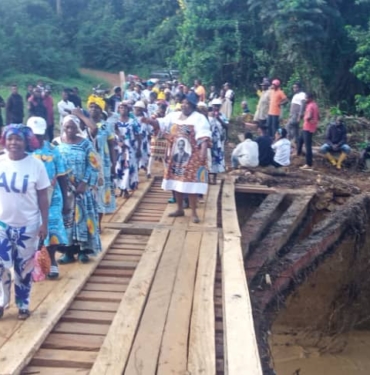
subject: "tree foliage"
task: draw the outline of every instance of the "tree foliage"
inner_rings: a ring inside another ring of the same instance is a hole
[[[370,28],[368,24],[370,13],[370,0],[159,0],[149,3],[145,0],[13,0],[9,2],[0,0],[0,72],[4,75],[13,70],[24,73],[38,73],[52,77],[74,74],[78,66],[82,66],[115,71],[122,69],[128,72],[146,75],[153,69],[167,66],[180,69],[186,82],[200,76],[207,84],[219,84],[228,81],[240,88],[249,89],[263,77],[278,77],[286,84],[298,78],[303,82],[307,90],[312,90],[334,105],[347,106],[354,104],[354,97],[358,94],[357,104],[369,95],[370,73]]]

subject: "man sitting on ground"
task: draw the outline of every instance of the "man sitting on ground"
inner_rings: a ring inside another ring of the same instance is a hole
[[[245,140],[236,147],[232,153],[231,161],[233,169],[237,169],[239,165],[243,167],[257,167],[259,163],[259,157],[258,144],[253,141],[253,137],[252,133],[246,131],[245,136]]]
[[[255,141],[258,145],[259,157],[259,165],[263,167],[266,167],[272,164],[273,162],[274,153],[271,147],[272,143],[271,139],[272,138],[267,135],[267,126],[259,126],[257,131],[259,136],[257,137]]]
[[[341,169],[343,161],[346,159],[347,155],[351,152],[351,148],[347,145],[347,131],[342,117],[338,116],[334,122],[329,124],[327,128],[326,137],[326,143],[321,147],[320,152],[325,155],[332,165],[335,166],[339,170]],[[338,152],[341,151],[341,153],[337,161],[331,153],[332,152]]]

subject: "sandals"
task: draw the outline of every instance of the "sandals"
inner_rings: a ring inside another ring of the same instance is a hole
[[[177,211],[173,212],[168,215],[170,217],[181,217],[185,216],[185,214],[183,210],[179,211],[178,209]]]
[[[75,262],[75,260],[74,256],[66,253],[59,258],[57,262],[62,265],[69,264]]]
[[[47,274],[48,279],[49,279],[53,280],[58,278],[59,276],[59,269],[57,265],[53,265],[50,267],[50,271],[48,275]]]
[[[18,320],[26,320],[30,315],[30,311],[27,309],[19,309],[18,316]]]
[[[192,218],[192,222],[196,224],[200,223],[200,220],[198,216],[193,216]]]
[[[175,203],[176,203],[176,199],[172,197],[173,198],[168,199],[168,203],[172,204]]]

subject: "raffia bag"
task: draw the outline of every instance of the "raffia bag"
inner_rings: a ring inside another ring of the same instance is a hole
[[[41,242],[38,250],[35,255],[35,273],[41,273],[45,276],[44,277],[48,275],[50,273],[51,261],[47,248],[44,246],[43,242]]]

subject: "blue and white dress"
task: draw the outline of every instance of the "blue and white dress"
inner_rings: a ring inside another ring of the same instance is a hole
[[[118,189],[125,191],[129,191],[136,190],[139,182],[138,171],[138,161],[136,155],[138,147],[138,140],[137,140],[141,133],[141,129],[136,119],[131,117],[125,122],[120,121],[116,124],[119,134],[119,142],[123,143],[123,147],[120,147],[120,149],[116,167],[116,171],[118,178]]]

